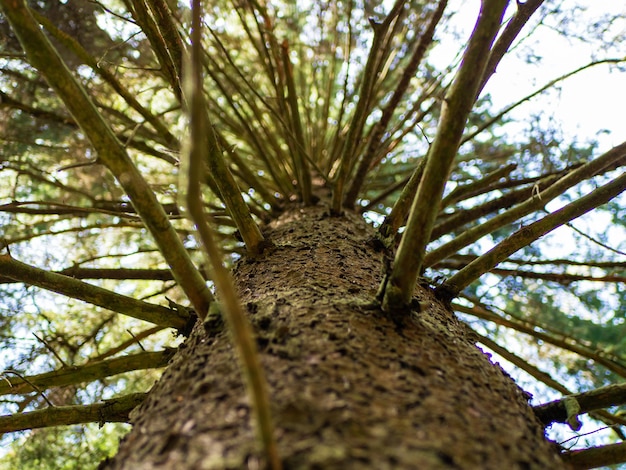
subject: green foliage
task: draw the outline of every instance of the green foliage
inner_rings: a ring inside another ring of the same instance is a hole
[[[109,423],[100,428],[95,423],[86,426],[58,427],[49,428],[33,431],[13,441],[0,458],[0,470],[12,470],[17,468],[25,470],[87,470],[97,468],[98,462],[115,454],[119,440],[127,430],[127,425],[116,423]]]

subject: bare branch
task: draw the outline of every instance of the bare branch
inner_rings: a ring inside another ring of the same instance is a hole
[[[282,466],[278,453],[271,414],[268,387],[260,361],[251,325],[244,313],[236,294],[234,283],[229,272],[223,264],[222,255],[215,241],[213,231],[206,219],[203,209],[200,187],[200,177],[205,171],[204,163],[211,159],[211,151],[206,144],[206,130],[210,125],[203,95],[201,64],[202,51],[201,42],[201,7],[200,0],[194,0],[192,6],[192,44],[190,54],[190,76],[188,94],[190,121],[189,164],[188,175],[187,202],[191,218],[194,222],[208,262],[212,269],[212,277],[219,295],[223,316],[227,323],[238,355],[252,405],[252,411],[257,429],[258,436],[272,470],[280,470]]]
[[[604,446],[592,447],[586,449],[564,452],[561,456],[564,462],[572,466],[572,468],[579,470],[603,467],[608,466],[615,465],[626,462],[626,443],[623,442]]]
[[[434,223],[440,208],[440,204],[444,188],[457,152],[466,122],[477,95],[479,84],[485,68],[487,55],[500,25],[504,11],[508,2],[504,0],[485,0],[482,5],[480,15],[464,56],[463,62],[450,89],[446,95],[436,137],[429,151],[423,176],[412,204],[408,222],[395,258],[392,271],[387,282],[382,307],[387,310],[394,310],[406,306],[409,302],[419,273],[422,268],[426,246],[429,241]]]
[[[164,367],[172,357],[175,352],[174,348],[161,351],[151,352],[143,352],[136,354],[118,357],[113,359],[91,362],[83,365],[66,367],[54,371],[26,377],[27,381],[21,377],[8,379],[8,381],[0,381],[0,395],[17,394],[26,394],[32,392],[34,387],[42,389],[72,385],[93,381],[130,371]]]
[[[579,281],[599,282],[608,283],[626,283],[626,276],[622,276],[613,274],[599,275],[574,274],[553,272],[538,272],[520,269],[515,269],[493,268],[488,272],[504,277],[510,276],[525,279],[539,279],[559,283],[566,286]],[[466,256],[462,256],[457,258],[450,258],[436,265],[437,268],[461,269],[478,257]]]
[[[339,168],[333,189],[333,195],[331,209],[334,213],[339,214],[343,205],[344,189],[354,163],[355,150],[361,137],[366,119],[371,111],[373,94],[382,63],[383,57],[387,54],[390,43],[385,40],[393,23],[401,13],[404,0],[396,0],[393,8],[381,24],[370,18],[370,24],[374,31],[374,37],[365,68],[362,75],[363,79],[359,91],[359,99],[354,114],[351,119],[341,153]]]
[[[287,104],[289,109],[290,125],[293,135],[293,149],[294,167],[297,175],[301,197],[305,205],[311,205],[311,175],[309,170],[308,159],[306,153],[304,136],[301,118],[298,105],[298,95],[296,89],[293,72],[293,66],[289,57],[289,47],[287,41],[284,41],[281,48],[281,55],[283,67],[283,74],[285,78],[287,89]]]
[[[473,307],[469,307],[455,303],[452,305],[454,310],[461,312],[510,328],[557,347],[577,354],[582,357],[590,359],[621,377],[626,378],[626,363],[620,358],[597,351],[575,339],[564,336],[554,332],[542,331],[548,329],[535,324],[527,320],[514,318],[506,318],[491,311],[483,305],[476,303]]]
[[[374,126],[365,152],[358,166],[344,200],[344,207],[352,208],[356,202],[359,191],[364,182],[373,160],[381,143],[381,139],[389,124],[397,107],[403,98],[411,80],[414,76],[428,48],[432,42],[435,30],[441,19],[447,4],[447,0],[440,0],[435,11],[430,19],[428,26],[417,44],[409,62],[402,75],[388,103],[383,110],[381,118]]]
[[[553,184],[536,194],[531,194],[526,201],[521,203],[478,226],[466,231],[447,243],[427,254],[424,260],[424,266],[429,267],[455,253],[460,249],[468,245],[508,223],[513,222],[530,213],[542,208],[549,202],[580,182],[593,177],[626,157],[626,141],[597,158],[583,165],[568,173]]]
[[[146,35],[159,62],[162,70],[175,95],[180,102],[182,94],[181,56],[176,57],[175,53],[180,52],[180,48],[177,49],[171,40],[171,31],[166,31],[165,37],[159,26],[159,24],[152,15],[144,1],[136,1],[124,0],[124,2],[136,21],[140,25],[142,32]],[[150,8],[154,4],[150,2]]]
[[[161,121],[138,102],[136,98],[122,84],[115,76],[115,75],[104,68],[76,39],[65,33],[58,28],[49,20],[44,16],[31,9],[31,11],[36,20],[45,27],[47,31],[63,44],[71,50],[87,65],[96,73],[100,75],[124,100],[148,122],[149,122],[162,138],[164,143],[174,149],[179,147],[178,141]]]
[[[489,55],[489,59],[483,77],[479,90],[482,90],[495,71],[499,63],[532,15],[545,0],[528,0],[525,2],[517,1],[517,10],[514,16],[507,24],[504,30],[499,36],[492,49]]]
[[[579,414],[589,413],[588,412],[613,406],[618,406],[626,404],[626,384],[616,384],[580,393],[566,396],[561,399],[533,407],[535,413],[545,425],[556,422],[567,423],[570,418],[566,409],[565,402],[569,400],[575,400],[579,406]]]
[[[519,230],[462,269],[439,288],[442,293],[454,296],[467,286],[515,252],[553,230],[609,201],[626,190],[626,172],[609,183],[596,189],[590,193],[535,222]]]
[[[104,401],[98,404],[69,406],[52,407],[36,411],[11,415],[0,416],[0,433],[13,432],[23,430],[54,426],[87,423],[94,422],[98,423],[115,422],[128,422],[130,412],[137,406],[142,403],[146,395],[145,393],[136,393]]]
[[[24,264],[14,259],[9,254],[0,255],[0,274],[14,280],[55,292],[116,312],[159,325],[183,330],[187,329],[190,318],[184,316],[179,312],[157,305],[134,299],[63,275],[50,272]]]

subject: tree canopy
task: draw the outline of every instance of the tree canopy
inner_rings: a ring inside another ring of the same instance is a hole
[[[479,345],[494,355],[539,404],[565,396],[611,386],[608,400],[583,395],[552,433],[560,441],[581,430],[592,433],[562,444],[567,449],[621,442],[624,438],[626,389],[614,387],[626,379],[626,172],[626,142],[601,128],[589,130],[581,140],[562,125],[554,106],[562,83],[594,70],[624,76],[624,6],[597,13],[590,3],[487,0],[469,6],[447,1],[346,2],[193,1],[191,6],[174,0],[45,1],[0,0],[0,227],[0,326],[2,414],[0,428],[10,446],[3,459],[22,468],[85,468],[113,451],[126,422],[129,410],[141,400],[197,318],[210,319],[218,297],[262,413],[267,400],[250,339],[250,329],[233,294],[228,269],[244,253],[254,255],[272,247],[262,228],[290,204],[316,205],[320,186],[327,186],[330,214],[355,211],[377,227],[377,240],[389,263],[385,278],[371,302],[392,315],[411,304],[415,283],[426,282],[474,329]],[[503,105],[503,90],[520,70],[550,78],[534,83],[522,96],[510,85],[510,101]],[[577,61],[550,69],[551,40],[582,51]]]

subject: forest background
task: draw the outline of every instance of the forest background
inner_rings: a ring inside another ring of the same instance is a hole
[[[61,273],[122,295],[176,310],[190,305],[120,184],[96,158],[96,147],[28,59],[5,17],[0,17],[2,34],[0,72],[1,149],[0,216],[3,251],[0,336],[4,379],[2,415],[86,404],[150,389],[180,341],[158,310],[144,322],[128,311],[77,293],[75,285],[67,289],[38,281],[43,271]],[[306,161],[330,183],[341,177],[342,145],[360,112],[365,143],[389,108],[391,119],[359,181],[355,166],[347,183],[358,181],[351,201],[369,222],[383,227],[402,190],[438,135],[441,103],[456,74],[480,6],[479,2],[411,2],[380,58],[374,82],[368,85],[368,54],[375,39],[372,30],[390,16],[395,4],[352,4],[351,17],[333,3],[281,4],[267,10],[288,47],[272,44],[285,67],[284,102],[273,96],[266,82],[251,83],[263,67],[242,45],[248,39],[232,4],[216,2],[205,13],[206,99],[231,172],[255,223],[260,225],[286,202],[306,198]],[[424,275],[435,286],[444,285],[471,261],[507,240],[510,235],[623,175],[624,156],[531,211],[442,256],[432,255],[467,229],[478,226],[545,189],[548,183],[621,146],[626,134],[619,112],[624,109],[625,11],[604,2],[545,2],[510,5],[504,19],[514,19],[520,5],[538,5],[473,106],[448,180],[435,236],[429,241]],[[539,404],[566,395],[624,382],[626,367],[626,221],[623,194],[521,248],[466,286],[452,307],[479,334],[479,342]],[[211,279],[190,219],[181,210],[180,188],[188,184],[182,167],[189,114],[181,108],[182,85],[157,66],[154,40],[138,26],[138,10],[127,2],[32,2],[34,14],[72,72],[85,87],[165,210],[192,260]],[[93,424],[52,427],[5,435],[4,468],[87,468],[114,451],[127,424]],[[251,245],[222,188],[204,187],[205,208],[229,267]],[[553,424],[549,436],[573,449],[623,440],[623,408],[613,407],[592,418],[582,417],[582,427],[572,434],[571,426]],[[444,10],[423,56],[395,107],[388,106],[418,44],[439,8]],[[175,8],[182,43],[189,43],[189,13],[185,6]],[[51,370],[53,378],[33,388],[16,386]],[[282,108],[293,123],[277,118],[266,126],[267,111]],[[115,373],[87,366],[117,359]],[[67,382],[57,378],[76,365],[79,372]],[[363,162],[368,145],[362,145],[354,161]],[[297,114],[304,129],[295,125]]]

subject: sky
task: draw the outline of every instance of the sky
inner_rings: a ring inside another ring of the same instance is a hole
[[[567,25],[558,24],[548,15],[542,19],[544,25],[539,26],[528,39],[517,45],[512,52],[506,55],[483,92],[490,94],[496,109],[501,109],[531,93],[550,81],[596,59],[605,58],[626,58],[626,42],[621,41],[621,50],[616,47],[604,50],[580,40],[565,37],[560,31],[570,29],[584,37],[588,37],[590,28],[604,15],[618,15],[618,19],[612,22],[605,33],[608,37],[624,38],[626,34],[626,3],[611,1],[574,1],[562,2],[564,10],[575,11],[575,4],[584,7],[586,11],[573,13],[575,20]],[[559,89],[543,94],[514,110],[511,116],[523,119],[530,112],[543,114],[561,124],[565,137],[582,141],[598,138],[600,150],[604,151],[626,140],[626,121],[623,116],[626,105],[626,62],[622,65],[623,71],[613,70],[607,65],[600,65],[584,71],[560,83]],[[480,4],[478,0],[465,1],[453,0],[449,3],[448,11],[457,11],[451,23],[464,37],[468,38],[474,25]],[[457,43],[442,40],[436,52],[428,56],[432,59],[438,57],[443,66],[457,53]],[[511,6],[504,17],[510,17],[515,10],[515,2],[511,2]],[[527,63],[527,56],[541,57],[532,63]],[[535,14],[537,19],[542,17],[541,7]]]
[[[626,3],[570,0],[562,7],[576,20],[567,24],[558,22],[540,8],[521,34],[509,53],[505,55],[482,93],[490,95],[495,112],[531,94],[553,80],[595,60],[609,58],[624,58],[621,72],[617,67],[604,64],[589,68],[560,82],[557,87],[540,94],[512,111],[509,116],[519,121],[504,128],[509,135],[519,132],[521,142],[528,138],[523,134],[529,126],[529,115],[537,114],[547,123],[546,127],[555,125],[561,127],[563,139],[560,147],[566,149],[570,143],[577,142],[582,145],[586,142],[598,140],[598,155],[626,141],[626,120],[623,115],[626,108]],[[450,0],[447,11],[455,12],[448,28],[435,34],[438,42],[428,59],[442,69],[457,57],[459,40],[449,40],[449,34],[458,34],[466,41],[475,25],[481,2],[477,0]],[[602,25],[601,18],[606,15],[618,18],[604,28],[605,37],[620,38],[615,47],[604,49],[598,48],[597,44],[565,36],[562,32],[567,29],[583,38],[589,38],[591,25]],[[573,240],[569,229],[558,229],[559,243],[554,248],[555,256],[569,257],[573,249],[569,240]],[[590,224],[580,219],[573,223],[593,235],[593,229],[605,229],[606,223]],[[516,2],[511,2],[504,18],[510,18],[516,11]],[[585,9],[574,14],[577,5]],[[623,237],[625,232],[619,231],[616,236]],[[527,57],[535,57],[530,64]],[[549,209],[555,210],[557,201]],[[542,24],[533,29],[540,19]],[[515,137],[506,140],[515,141]]]

